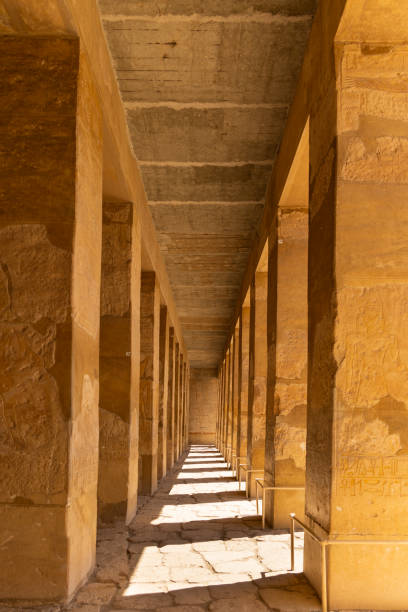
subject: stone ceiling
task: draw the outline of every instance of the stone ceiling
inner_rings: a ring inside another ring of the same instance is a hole
[[[145,188],[172,286],[192,367],[211,367],[217,365],[221,359],[257,223],[261,217],[266,187],[277,152],[299,73],[317,0],[99,0],[104,25],[126,111],[134,151],[141,167]]]

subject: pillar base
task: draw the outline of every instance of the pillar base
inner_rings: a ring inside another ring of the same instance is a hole
[[[327,576],[328,610],[405,610],[408,602],[408,583],[406,579],[406,569],[408,565],[408,545],[387,542],[379,544],[364,544],[359,537],[358,543],[348,544],[331,544],[327,550]],[[306,576],[321,597],[322,593],[321,568],[321,546],[305,533],[304,572]],[[374,536],[370,539],[381,539]]]

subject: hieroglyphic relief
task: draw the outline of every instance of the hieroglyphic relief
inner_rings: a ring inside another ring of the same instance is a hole
[[[341,455],[338,467],[338,487],[339,493],[348,496],[358,496],[366,494],[373,494],[378,497],[388,496],[399,497],[404,497],[408,496],[408,455],[394,456],[373,456]]]

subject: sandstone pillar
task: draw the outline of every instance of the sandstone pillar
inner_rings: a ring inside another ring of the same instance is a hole
[[[182,452],[184,452],[186,443],[186,422],[187,414],[186,416],[187,402],[187,365],[188,364],[184,363],[183,376],[183,409],[182,416],[183,414],[182,425]]]
[[[250,336],[248,407],[247,465],[252,469],[264,469],[265,443],[266,382],[267,378],[267,283],[267,272],[257,271],[250,287]],[[255,494],[255,479],[263,474],[252,474],[250,479],[249,494],[252,498]]]
[[[138,422],[138,400],[139,374],[136,367],[139,363],[140,272],[140,231],[137,219],[133,219],[133,206],[129,203],[116,203],[104,202],[103,209],[100,352],[100,379],[98,513],[102,521],[106,522],[118,517],[133,519],[137,506]],[[138,334],[132,348],[132,333]]]
[[[223,436],[224,422],[225,400],[225,357],[221,366],[220,392],[220,408],[219,412],[218,435],[218,448],[223,455]]]
[[[190,428],[190,417],[191,413],[190,408],[190,382],[191,378],[190,365],[187,366],[186,391],[186,410],[185,441],[185,445],[187,450],[190,442],[190,434],[189,436]],[[213,439],[214,441],[214,436]]]
[[[169,372],[168,368],[169,356],[169,321],[167,307],[162,305],[160,309],[160,329],[159,352],[159,408],[158,431],[158,480],[161,480],[165,475],[167,471],[167,421],[168,391],[168,380]]]
[[[180,354],[179,371],[179,378],[178,383],[179,387],[178,402],[178,438],[177,455],[179,459],[182,451],[182,418],[183,396],[183,384],[184,362],[183,356],[184,355]]]
[[[168,371],[168,384],[167,407],[167,443],[166,447],[167,453],[167,470],[170,470],[174,466],[175,432],[175,418],[174,416],[175,412],[174,408],[175,402],[175,348],[176,346],[174,334],[174,327],[169,327],[169,348]]]
[[[215,443],[218,450],[220,446],[219,441],[219,433],[221,413],[222,391],[222,365],[221,365],[218,371],[218,400],[217,405],[216,428],[216,439]]]
[[[180,389],[179,385],[180,377],[180,357],[181,359],[179,343],[176,341],[175,358],[175,386],[174,409],[174,460],[177,461],[179,457],[178,451],[179,445],[179,405]]]
[[[308,121],[301,137],[276,213],[275,220],[269,239],[268,290],[268,379],[265,462],[265,479],[272,485],[286,487],[305,487],[307,376],[307,330],[308,222],[309,179],[309,126]],[[304,512],[304,490],[278,491],[266,494],[266,521],[275,528],[289,527],[289,513],[294,512],[302,520]]]
[[[232,399],[233,397],[232,406],[232,454],[236,456],[239,447],[240,425],[240,403],[241,401],[239,384],[240,380],[239,371],[240,373],[239,352],[239,337],[240,335],[239,320],[234,331],[233,342],[233,375],[232,384],[233,392]]]
[[[406,80],[408,52],[405,41],[399,46],[396,41],[406,39],[406,15],[398,1],[364,2],[356,15],[351,2],[346,8],[343,32],[346,43],[339,42],[336,55],[338,81],[334,73],[310,119],[310,163],[311,173],[309,279],[309,351],[306,515],[310,524],[323,538],[349,540],[350,544],[331,544],[328,549],[328,577],[329,609],[353,609],[400,610],[406,608],[408,597],[406,574],[408,546],[398,544],[398,539],[408,540],[408,321],[407,317],[408,287],[407,269],[408,193],[408,134]],[[320,592],[320,554],[313,542],[305,538],[305,573]],[[402,21],[404,25],[400,39],[398,31]],[[378,544],[364,544],[371,539]]]
[[[275,486],[305,487],[307,382],[307,262],[308,240],[308,209],[282,208],[278,211],[278,226],[274,245],[271,238],[268,245],[271,250],[268,299],[273,301],[273,307],[268,306],[268,358],[272,363],[269,371],[266,434],[265,479]],[[304,490],[268,492],[266,499],[266,521],[277,529],[289,527],[289,514],[294,511],[302,520],[304,512]]]
[[[239,374],[240,380],[239,384],[240,396],[239,428],[238,445],[238,456],[245,458],[247,454],[248,417],[248,393],[249,371],[249,340],[250,318],[250,307],[243,306],[241,311],[239,333]],[[241,459],[240,462],[245,462],[245,459]]]
[[[151,495],[157,488],[158,439],[159,380],[159,337],[160,315],[160,294],[155,272],[149,271],[142,271],[141,278],[140,309],[140,403],[139,426],[139,494],[144,495]]]
[[[0,229],[0,437],[1,441],[0,516],[0,598],[28,600],[67,600],[93,569],[95,555],[97,504],[99,360],[99,315],[102,209],[102,125],[98,96],[78,40],[70,38],[6,36],[0,39],[2,87]]]
[[[231,363],[230,346],[227,351],[226,358],[226,378],[225,401],[225,410],[224,433],[224,457],[228,452],[229,443],[230,421],[230,408],[231,388],[230,384],[231,376]]]

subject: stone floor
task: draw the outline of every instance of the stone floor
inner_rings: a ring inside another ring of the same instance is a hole
[[[133,610],[169,612],[199,612],[205,610],[217,612],[260,612],[265,610],[307,612],[320,610],[319,601],[301,573],[302,549],[302,534],[296,534],[297,542],[296,573],[289,573],[290,559],[289,536],[286,532],[263,531],[255,511],[255,503],[247,500],[244,493],[238,491],[238,486],[215,447],[195,445],[174,471],[163,480],[156,494],[145,502],[128,528],[118,524],[100,529],[98,540],[97,569],[93,577],[78,593],[74,601],[64,610],[72,612],[103,612],[113,610]]]

